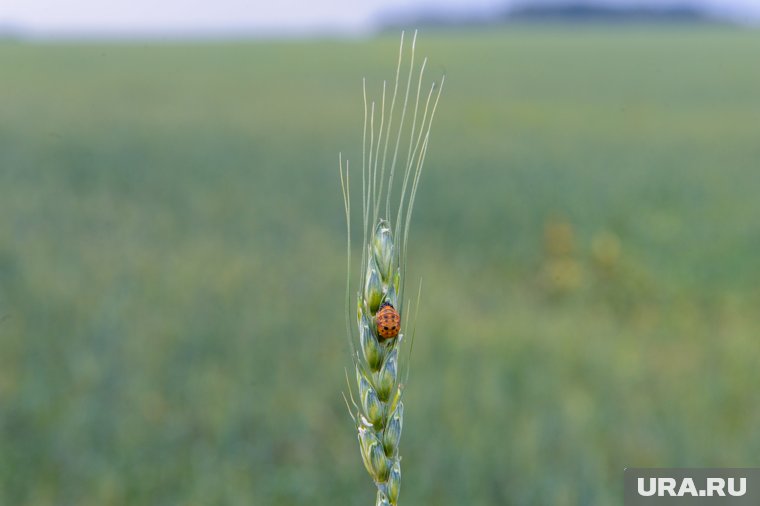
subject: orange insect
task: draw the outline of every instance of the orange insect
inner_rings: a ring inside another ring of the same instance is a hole
[[[400,326],[400,315],[390,303],[384,301],[381,305],[376,315],[377,327],[378,334],[382,340],[395,338],[399,334]]]

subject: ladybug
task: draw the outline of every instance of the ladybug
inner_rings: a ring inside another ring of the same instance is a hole
[[[383,302],[378,310],[376,314],[377,328],[377,332],[381,339],[390,339],[394,338],[399,334],[400,326],[400,315],[393,306],[387,302]]]

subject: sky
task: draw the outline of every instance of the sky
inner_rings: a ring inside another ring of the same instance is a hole
[[[372,29],[378,18],[383,14],[435,9],[447,12],[486,12],[503,9],[519,1],[525,4],[527,0],[0,0],[0,27],[38,36],[89,34],[100,35],[215,33],[247,33],[255,35],[325,33],[330,32],[361,33]],[[644,5],[689,4],[703,5],[745,20],[760,20],[760,0],[596,0],[608,4]]]

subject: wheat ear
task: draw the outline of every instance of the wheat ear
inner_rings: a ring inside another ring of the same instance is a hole
[[[351,307],[351,208],[349,166],[339,154],[339,169],[347,226],[347,272],[346,305],[347,330],[358,390],[358,401],[354,398],[349,380],[349,395],[346,401],[357,430],[362,461],[377,487],[376,506],[398,504],[401,474],[399,444],[403,423],[403,384],[398,380],[408,374],[408,355],[405,373],[400,375],[400,350],[405,339],[402,331],[392,338],[381,339],[378,332],[377,316],[380,306],[387,302],[399,313],[401,331],[411,328],[405,318],[404,288],[406,273],[407,242],[416,193],[429,143],[430,130],[442,89],[443,78],[423,92],[423,78],[426,60],[415,70],[414,54],[417,35],[416,31],[411,44],[409,68],[403,86],[403,99],[399,117],[395,114],[404,56],[404,36],[402,32],[396,75],[390,101],[387,96],[387,82],[383,83],[379,111],[375,102],[367,102],[366,81],[363,81],[364,113],[362,175],[362,253],[355,314]],[[406,160],[401,169],[401,191],[396,197],[393,193],[393,183],[400,148],[407,150]],[[389,140],[395,144],[387,171]],[[356,337],[351,321],[355,316],[358,328]],[[385,197],[385,216],[379,215]],[[413,332],[408,350],[411,354]]]

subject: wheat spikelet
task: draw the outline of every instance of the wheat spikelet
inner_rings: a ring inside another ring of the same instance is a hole
[[[347,280],[346,297],[347,331],[356,378],[358,400],[354,398],[349,380],[349,397],[346,401],[357,428],[361,457],[377,488],[376,505],[397,505],[400,488],[401,468],[399,444],[403,423],[403,384],[400,380],[400,357],[402,344],[406,342],[403,332],[410,328],[406,319],[404,292],[405,285],[407,244],[414,202],[428,146],[431,127],[444,81],[430,85],[427,93],[422,92],[426,58],[416,71],[414,56],[417,32],[411,44],[410,60],[403,93],[403,101],[398,119],[395,114],[404,56],[404,36],[402,32],[395,80],[389,105],[386,109],[388,85],[383,83],[379,111],[375,101],[367,102],[366,81],[363,81],[364,117],[362,156],[362,253],[356,307],[351,303],[351,208],[349,166],[339,155],[340,177],[347,223]],[[399,313],[401,331],[394,337],[383,340],[378,332],[377,310],[388,303]],[[393,185],[400,149],[406,149],[406,160],[401,168],[401,191],[396,197],[393,193]],[[393,150],[388,169],[389,145],[394,133]],[[358,331],[355,335],[351,320],[356,317]],[[384,215],[380,215],[383,197],[385,201]],[[408,354],[404,373],[408,375]],[[410,354],[413,336],[408,347]]]

